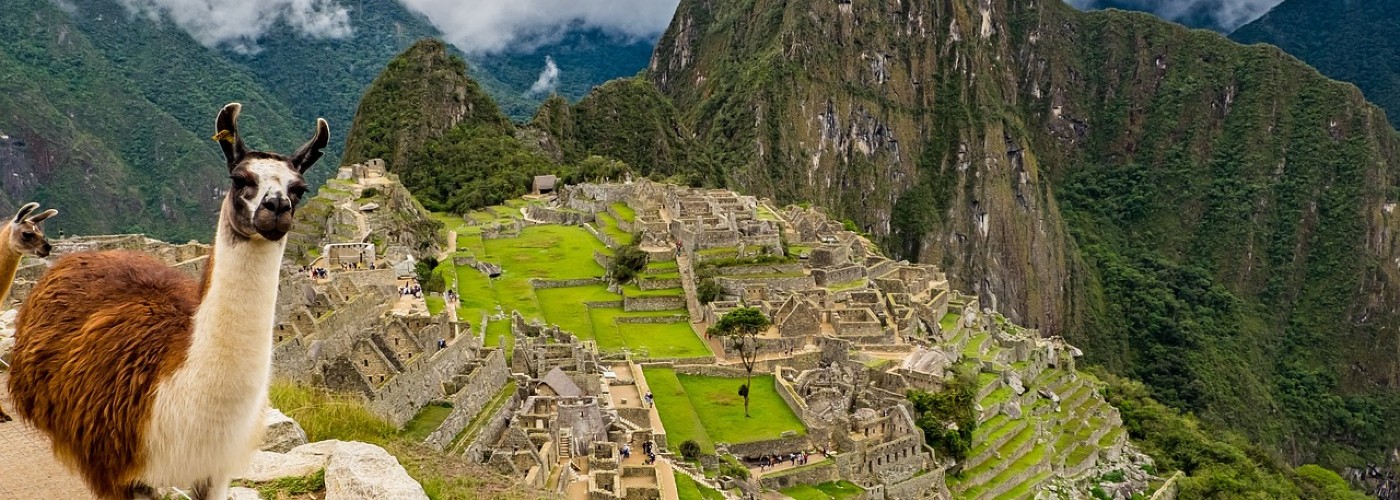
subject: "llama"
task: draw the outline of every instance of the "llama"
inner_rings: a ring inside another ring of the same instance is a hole
[[[44,258],[48,256],[52,248],[44,236],[41,225],[44,220],[58,214],[58,210],[52,209],[30,216],[33,211],[39,208],[40,204],[31,202],[21,207],[13,219],[0,226],[0,280],[0,302],[7,297],[23,256],[28,255]],[[12,420],[0,407],[0,424]]]
[[[280,267],[296,206],[307,189],[302,176],[321,156],[330,136],[326,121],[318,118],[314,137],[290,156],[247,149],[236,126],[241,106],[232,102],[218,113],[215,136],[226,158],[231,187],[221,203],[213,248],[200,282],[146,254],[123,251],[74,253],[58,260],[32,291],[19,313],[10,386],[17,415],[50,437],[56,457],[78,473],[97,497],[104,499],[155,498],[157,487],[189,487],[195,500],[226,500],[231,477],[245,469],[260,440],[271,369],[272,335]]]

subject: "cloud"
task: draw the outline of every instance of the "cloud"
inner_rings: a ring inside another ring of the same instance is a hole
[[[540,94],[552,91],[558,86],[560,78],[560,71],[554,60],[550,56],[546,56],[545,67],[541,72],[538,78],[527,92],[526,96]]]
[[[664,31],[674,13],[679,0],[477,0],[469,2],[458,0],[400,0],[404,5],[424,15],[443,33],[446,40],[469,54],[495,53],[508,51],[527,52],[559,38],[572,28],[592,28],[638,38],[652,37]]]
[[[333,0],[119,0],[128,11],[155,21],[167,18],[192,36],[196,41],[208,47],[226,47],[239,52],[251,53],[258,50],[257,39],[280,20],[304,35],[317,38],[342,38],[352,35],[348,10]]]
[[[1189,20],[1196,23],[1208,21],[1223,31],[1229,32],[1260,17],[1283,0],[1067,0],[1071,5],[1081,9],[1091,9],[1112,7],[1150,12],[1165,19],[1180,22]]]

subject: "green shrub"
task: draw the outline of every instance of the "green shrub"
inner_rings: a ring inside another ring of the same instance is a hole
[[[634,245],[628,245],[618,249],[609,270],[610,277],[619,283],[628,283],[646,266],[648,258],[647,254]]]
[[[707,278],[701,280],[697,289],[697,294],[699,301],[703,304],[707,304],[716,300],[723,291],[723,288],[713,279]]]
[[[698,459],[702,452],[700,446],[696,441],[688,439],[681,443],[680,447],[680,451],[684,459],[688,461],[692,461]]]

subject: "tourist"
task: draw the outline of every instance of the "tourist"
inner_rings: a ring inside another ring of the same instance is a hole
[[[631,451],[630,444],[624,444],[621,449],[621,455],[624,460],[630,458]]]
[[[438,346],[441,351],[447,347],[447,341],[444,339],[439,338],[438,342]]]

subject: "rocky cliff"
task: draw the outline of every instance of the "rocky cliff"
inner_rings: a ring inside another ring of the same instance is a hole
[[[1190,30],[1141,14],[1114,11],[1081,13],[1059,2],[984,0],[879,3],[754,0],[684,0],[653,57],[648,77],[673,103],[700,143],[715,148],[724,182],[784,201],[810,200],[834,209],[902,255],[943,265],[967,288],[1017,322],[1071,337],[1095,361],[1146,380],[1162,398],[1216,423],[1242,429],[1301,460],[1336,442],[1376,449],[1385,420],[1396,415],[1400,365],[1395,361],[1400,247],[1394,242],[1398,135],[1354,87],[1331,81],[1273,47],[1237,45],[1214,33]],[[1278,419],[1245,418],[1264,410]]]

